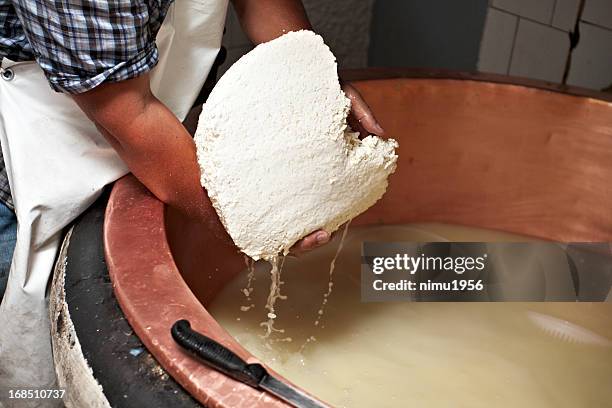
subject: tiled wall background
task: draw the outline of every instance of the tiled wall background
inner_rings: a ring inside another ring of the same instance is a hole
[[[581,0],[555,0],[490,0],[479,56],[478,70],[483,71],[544,80],[557,83],[563,82],[566,69],[567,71],[566,84],[598,89],[608,88],[612,83],[612,0]],[[577,22],[580,34],[576,49],[570,51],[570,33],[574,30]]]
[[[367,66],[368,49],[370,34],[370,25],[374,0],[302,0],[315,31],[323,36],[337,58],[340,68],[362,68]],[[230,5],[226,26],[226,31],[223,42],[228,51],[227,59],[220,69],[221,73],[225,72],[228,68],[244,54],[252,49],[252,45],[242,31],[235,12]]]

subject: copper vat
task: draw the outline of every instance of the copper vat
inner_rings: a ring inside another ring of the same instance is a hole
[[[355,83],[388,133],[400,142],[398,168],[383,199],[367,212],[353,221],[353,225],[441,222],[500,230],[557,241],[612,241],[612,98],[603,94],[508,78],[444,72],[369,70],[348,72],[345,77],[358,79]],[[213,217],[204,225],[194,225],[156,199],[132,176],[127,176],[115,184],[107,209],[104,234],[107,261],[119,303],[136,333],[164,368],[199,401],[211,407],[287,406],[273,397],[238,383],[204,366],[183,352],[170,337],[170,327],[177,319],[188,318],[195,329],[227,345],[244,358],[254,360],[206,311],[206,306],[226,283],[245,267],[244,260]]]

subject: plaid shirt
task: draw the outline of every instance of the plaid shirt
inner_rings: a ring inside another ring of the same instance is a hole
[[[0,0],[0,61],[4,56],[14,61],[27,61],[36,60],[44,72],[52,88],[57,91],[74,94],[88,91],[104,82],[117,82],[136,77],[152,69],[158,61],[155,37],[173,0]],[[0,199],[12,208],[4,161],[0,159]]]

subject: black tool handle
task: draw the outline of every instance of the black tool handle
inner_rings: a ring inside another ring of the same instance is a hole
[[[172,336],[177,343],[194,354],[205,362],[206,364],[238,381],[242,382],[257,389],[261,381],[268,373],[262,365],[258,364],[248,364],[236,354],[224,346],[212,339],[191,329],[189,321],[185,320],[180,320],[175,322],[171,329]]]

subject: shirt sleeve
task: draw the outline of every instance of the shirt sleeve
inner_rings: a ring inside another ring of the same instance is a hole
[[[79,1],[61,0],[13,0],[16,11],[39,64],[53,89],[59,92],[74,94],[85,92],[105,82],[117,82],[136,77],[151,70],[158,62],[158,54],[150,24],[152,16],[147,0],[83,0]]]

